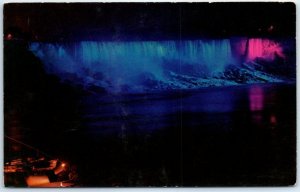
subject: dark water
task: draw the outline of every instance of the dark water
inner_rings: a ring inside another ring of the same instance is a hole
[[[183,90],[143,94],[119,95],[90,95],[82,97],[79,101],[82,116],[80,127],[60,132],[47,130],[37,133],[15,129],[23,134],[19,138],[36,146],[77,166],[82,186],[197,186],[288,185],[295,183],[296,162],[296,86],[283,84],[263,84],[242,86],[205,88],[197,90]]]

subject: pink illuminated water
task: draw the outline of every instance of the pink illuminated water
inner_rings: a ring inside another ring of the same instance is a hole
[[[267,39],[257,38],[254,38],[250,39],[242,39],[235,43],[233,48],[238,55],[245,55],[246,57],[246,61],[252,61],[256,59],[256,58],[260,58],[265,59],[271,61],[275,59],[276,55],[282,58],[286,58],[285,57],[282,46],[280,43],[273,40]]]
[[[261,58],[269,60],[274,60],[276,55],[284,58],[284,56],[282,48],[280,44],[271,40],[265,39],[257,38],[255,39],[249,39],[249,41],[247,57],[248,60],[253,60],[257,58]]]
[[[250,88],[249,96],[250,104],[250,110],[253,111],[259,111],[263,109],[264,105],[264,96],[262,88],[257,86],[255,86]]]
[[[283,58],[285,57],[283,51],[283,50],[280,44],[272,40],[266,39],[256,38],[254,39],[249,39],[248,45],[247,60],[250,61],[251,61],[257,58],[261,58],[269,60],[274,60],[276,56],[276,55]],[[240,46],[241,48],[240,52],[244,52],[243,51],[242,49],[246,49],[246,46]],[[242,45],[246,43],[244,42],[239,43]]]

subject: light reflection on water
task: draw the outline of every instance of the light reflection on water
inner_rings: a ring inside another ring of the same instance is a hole
[[[277,124],[277,118],[275,112],[270,109],[268,109],[268,107],[266,103],[268,103],[270,108],[271,107],[273,106],[269,104],[276,104],[276,102],[274,98],[276,98],[276,94],[272,92],[271,94],[266,94],[262,86],[254,85],[249,88],[249,110],[250,108],[252,120],[255,125],[259,127],[264,127],[266,124],[263,123],[267,123],[268,127],[274,128]],[[270,111],[272,111],[267,114],[265,114],[265,110]]]
[[[222,131],[227,130],[231,130],[234,125],[235,121],[249,121],[245,119],[237,118],[235,116],[247,116],[251,119],[249,123],[259,127],[274,126],[279,123],[274,108],[276,105],[277,92],[272,89],[272,86],[260,85],[249,85],[245,86],[215,88],[207,88],[195,90],[177,92],[173,94],[167,93],[163,93],[139,95],[117,95],[106,97],[101,97],[93,96],[87,99],[90,103],[86,102],[85,109],[86,125],[91,133],[98,133],[103,134],[108,133],[119,132],[125,129],[130,132],[150,132],[168,127],[188,127],[193,129],[196,127],[211,129]],[[221,123],[221,127],[216,125]],[[241,113],[237,115],[234,113]]]
[[[124,183],[123,179],[135,171],[144,175],[156,172],[161,173],[162,166],[166,171],[166,175],[176,178],[171,182],[178,184],[176,179],[180,174],[175,171],[183,164],[185,182],[196,178],[195,183],[201,182],[207,178],[215,179],[215,175],[222,173],[222,178],[235,175],[239,178],[252,172],[257,179],[257,174],[274,177],[273,169],[278,171],[279,175],[292,172],[291,168],[282,166],[293,161],[294,153],[289,151],[293,144],[285,142],[287,137],[292,143],[294,141],[295,115],[295,86],[287,87],[258,85],[247,86],[207,88],[190,91],[181,91],[173,93],[164,93],[137,95],[101,95],[85,96],[82,101],[84,108],[84,129],[77,132],[69,132],[62,137],[53,139],[45,134],[38,134],[34,138],[41,137],[34,145],[41,141],[47,143],[52,151],[56,152],[75,161],[81,171],[81,176],[96,183],[100,180],[110,184],[111,178]],[[19,134],[12,129],[7,134]],[[158,176],[154,174],[149,176],[155,180]],[[131,176],[138,181],[138,176]],[[184,155],[181,162],[180,155]],[[135,165],[128,168],[128,164]],[[183,146],[184,152],[180,152]]]
[[[278,92],[273,85],[249,85],[245,86],[204,88],[197,90],[185,90],[152,94],[128,95],[97,95],[87,96],[82,99],[83,109],[83,115],[85,131],[92,135],[95,134],[116,134],[121,135],[125,132],[132,133],[130,132],[148,133],[171,127],[176,128],[184,127],[191,129],[213,130],[221,132],[231,130],[238,124],[253,124],[253,126],[264,128],[268,127],[275,128],[280,120],[277,116],[278,115],[274,108],[279,102],[284,102],[278,100]],[[23,128],[17,127],[17,121],[11,118],[10,129],[7,129],[8,136],[13,136],[17,139],[22,140],[22,138],[16,138],[24,135],[19,131]],[[13,147],[17,150],[19,147]]]
[[[249,92],[250,108],[251,111],[259,111],[263,109],[264,107],[264,92],[262,88],[258,86],[251,86]]]
[[[252,113],[252,120],[258,127],[263,121],[263,116],[262,111],[264,108],[264,92],[262,88],[258,86],[254,85],[256,86],[251,86],[249,90],[249,108]]]

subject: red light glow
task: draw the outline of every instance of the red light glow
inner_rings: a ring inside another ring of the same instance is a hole
[[[277,124],[277,120],[275,115],[271,115],[270,119],[270,123],[273,125],[276,125]]]
[[[272,32],[274,30],[274,26],[272,25],[268,28],[268,32]]]
[[[12,34],[9,33],[7,36],[7,40],[11,40],[13,38]]]

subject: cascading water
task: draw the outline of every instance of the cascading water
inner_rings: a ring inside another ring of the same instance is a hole
[[[249,40],[248,53],[248,60],[253,60],[258,57],[263,58],[270,60],[274,60],[276,55],[281,57],[284,58],[283,50],[282,49],[279,43],[274,42],[267,39],[263,39],[255,38],[256,39],[251,39]]]
[[[30,50],[43,61],[47,72],[57,74],[63,79],[68,74],[75,74],[84,85],[89,84],[96,84],[103,87],[109,87],[114,91],[120,91],[120,87],[124,85],[131,86],[139,85],[141,82],[141,76],[146,76],[159,81],[169,81],[166,73],[166,69],[177,69],[176,73],[183,74],[185,67],[192,66],[192,69],[197,72],[202,71],[206,73],[211,74],[224,71],[228,65],[234,65],[238,64],[236,56],[245,54],[246,46],[245,40],[232,44],[231,40],[227,39],[221,40],[201,40],[179,41],[145,41],[123,42],[86,41],[70,43],[46,43],[34,42],[30,44]],[[252,60],[258,57],[270,57],[276,49],[270,49],[266,54],[265,50],[271,46],[260,46],[265,44],[265,40],[255,39],[250,39],[248,42],[248,51],[247,58]],[[278,44],[268,43],[274,45],[279,46]]]

